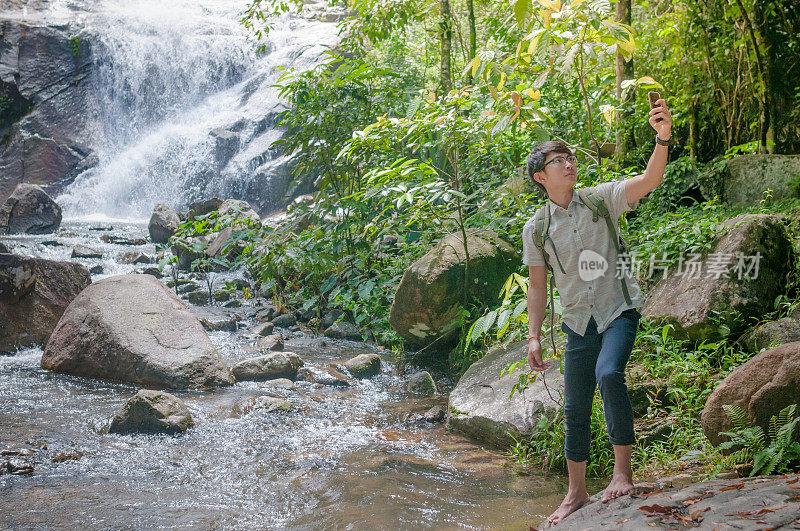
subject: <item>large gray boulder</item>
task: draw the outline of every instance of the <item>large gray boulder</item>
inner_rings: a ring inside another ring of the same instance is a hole
[[[456,339],[457,327],[453,326],[459,314],[462,298],[466,259],[461,233],[454,233],[445,237],[430,251],[406,270],[396,291],[390,312],[389,321],[394,330],[407,341],[411,348],[420,349],[428,346],[439,338],[444,338],[436,344],[443,350],[451,345],[447,338]],[[520,266],[520,260],[517,251],[493,232],[486,230],[470,230],[467,234],[467,246],[469,250],[469,296],[488,306],[496,303],[500,290],[510,274]]]
[[[155,243],[167,244],[171,236],[175,233],[181,221],[178,213],[167,205],[163,203],[158,203],[155,206],[148,225],[148,229],[151,240]]]
[[[528,371],[526,365],[510,376],[507,372],[500,378],[501,371],[511,364],[527,359],[527,341],[518,341],[507,346],[493,349],[469,367],[450,394],[449,401],[450,416],[448,426],[478,441],[500,448],[509,448],[518,440],[529,439],[541,417],[551,415],[562,406],[556,401],[563,392],[563,376],[560,372],[558,360],[554,360],[546,371],[527,387],[524,393],[516,393],[509,399],[512,388],[518,381],[519,373]],[[563,336],[558,340],[563,346]]]
[[[90,125],[97,114],[97,106],[93,104],[90,77],[91,63],[91,40],[82,34],[79,49],[75,50],[71,45],[69,32],[76,29],[69,20],[49,25],[37,21],[36,7],[26,2],[26,12],[20,16],[11,15],[0,20],[0,95],[11,107],[10,126],[0,123],[0,134],[5,137],[0,147],[0,201],[4,201],[20,182],[35,183],[44,186],[52,193],[96,162],[96,156],[92,153]]]
[[[166,392],[149,390],[142,390],[126,402],[121,411],[117,413],[113,419],[109,429],[110,433],[126,434],[137,433],[163,433],[172,435],[182,433],[194,425],[192,417],[185,403],[177,397]]]
[[[776,414],[787,405],[794,404],[800,405],[800,342],[792,342],[770,349],[760,353],[736,369],[717,386],[707,400],[701,416],[702,429],[706,436],[716,446],[726,439],[718,434],[733,429],[733,424],[722,407],[731,404],[738,405],[747,413],[750,419],[767,430],[770,417]]]
[[[0,208],[0,233],[13,234],[19,233],[32,234],[54,233],[59,227],[62,219],[61,207],[53,201],[41,187],[37,185],[24,183],[18,185]]]
[[[380,374],[381,369],[381,359],[379,355],[375,354],[360,354],[346,361],[343,365],[353,377],[364,379]]]
[[[791,188],[792,183],[800,176],[800,155],[754,154],[736,157],[728,162],[726,171],[722,173],[719,179],[719,184],[721,188],[721,196],[727,203],[747,206],[758,205],[761,200],[765,198],[764,192],[770,188],[772,201],[786,198],[792,196],[794,192]]]
[[[787,273],[793,268],[794,253],[791,241],[779,215],[743,215],[727,220],[724,224],[730,231],[715,243],[712,251],[702,261],[699,275],[679,275],[674,272],[659,282],[648,295],[642,314],[672,324],[674,336],[699,341],[706,339],[715,340],[729,332],[736,337],[756,320],[773,309],[773,302],[777,296],[785,291]],[[736,256],[744,257],[742,275],[735,269],[739,261]],[[724,265],[725,274],[716,275],[714,263]],[[747,274],[747,267],[757,262],[758,267]]]
[[[255,224],[260,225],[262,220],[258,214],[247,201],[231,199],[227,199],[219,206],[218,210],[220,218],[227,216],[237,220],[246,220]]]
[[[0,257],[0,352],[8,352],[22,347],[34,345],[44,346],[53,330],[67,307],[82,290],[91,283],[91,277],[87,268],[80,264],[69,262],[60,262],[3,253]]]
[[[70,304],[52,334],[44,351],[41,363],[43,368],[75,375],[116,380],[152,387],[177,389],[214,387],[234,384],[230,371],[209,339],[201,323],[183,303],[165,286],[151,275],[120,275],[101,280],[88,287]]]

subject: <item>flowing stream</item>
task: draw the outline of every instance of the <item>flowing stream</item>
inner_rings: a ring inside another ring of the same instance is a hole
[[[0,450],[17,452],[36,466],[32,474],[0,476],[0,528],[177,528],[402,529],[529,529],[557,506],[567,486],[563,477],[519,473],[503,453],[486,449],[421,417],[432,406],[445,406],[452,381],[434,373],[441,394],[431,398],[415,398],[404,389],[413,367],[398,367],[391,356],[368,344],[320,339],[307,329],[284,330],[286,350],[294,351],[311,367],[324,368],[365,352],[385,353],[381,375],[342,388],[297,381],[286,388],[248,381],[211,392],[181,392],[197,425],[178,437],[108,435],[105,430],[112,417],[137,390],[136,386],[51,373],[40,369],[41,348],[30,348],[0,358]],[[237,19],[245,3],[226,0],[113,0],[42,0],[53,16],[68,22],[92,51],[91,91],[96,104],[89,137],[98,161],[59,196],[66,220],[56,235],[5,237],[15,253],[69,261],[74,245],[85,245],[103,252],[102,259],[74,259],[93,269],[94,282],[106,276],[142,271],[143,267],[122,263],[125,252],[138,251],[154,257],[155,246],[105,243],[100,236],[147,237],[146,221],[158,201],[179,209],[194,200],[212,195],[246,199],[263,212],[276,206],[288,160],[269,147],[282,133],[274,119],[282,107],[273,84],[281,74],[280,67],[312,68],[337,41],[336,25],[310,17],[281,19],[272,31],[267,53],[257,57]],[[239,308],[189,306],[201,316],[238,318],[238,330],[208,333],[228,364],[255,355],[255,302],[245,299]],[[296,407],[292,412],[234,414],[234,406],[244,399],[267,394],[283,396]]]

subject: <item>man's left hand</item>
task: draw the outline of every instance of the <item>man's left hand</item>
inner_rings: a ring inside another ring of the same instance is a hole
[[[660,99],[656,101],[656,106],[649,111],[649,122],[662,140],[669,140],[671,137],[672,117],[664,99]]]

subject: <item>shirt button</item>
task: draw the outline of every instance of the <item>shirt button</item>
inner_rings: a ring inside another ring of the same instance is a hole
[[[590,286],[587,288],[590,290],[592,290],[592,287]]]
[[[590,304],[589,307],[592,308],[593,308],[593,305]]]
[[[572,231],[575,233],[578,231],[576,230]]]
[[[582,252],[585,250],[582,248],[580,248],[579,251]]]
[[[570,219],[572,216],[572,214],[569,214]]]

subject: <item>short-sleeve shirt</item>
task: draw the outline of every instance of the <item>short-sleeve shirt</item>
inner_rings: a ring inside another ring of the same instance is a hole
[[[576,192],[573,196],[567,210],[548,200],[551,216],[549,231],[550,239],[546,241],[545,247],[563,308],[562,321],[574,332],[584,336],[590,318],[594,317],[599,332],[603,332],[625,309],[642,307],[644,303],[641,289],[636,281],[630,274],[628,265],[623,273],[621,262],[618,258],[612,237],[605,220],[601,217],[594,221],[591,209],[583,203]],[[637,207],[639,202],[628,204],[625,193],[625,180],[603,183],[593,187],[596,194],[604,200],[617,233],[620,215]],[[523,263],[529,266],[546,266],[541,252],[533,242],[534,216],[523,227]],[[621,285],[620,277],[625,279],[632,304],[626,304]]]

